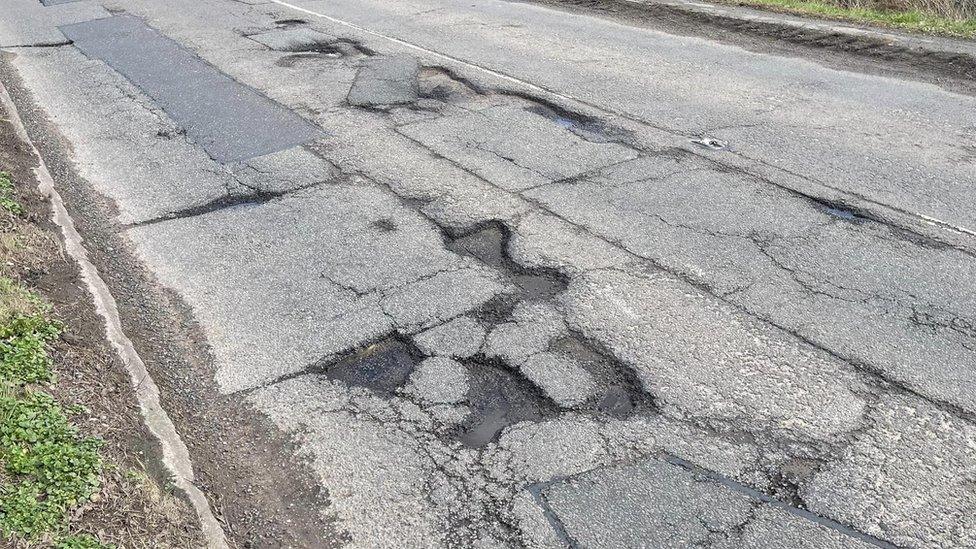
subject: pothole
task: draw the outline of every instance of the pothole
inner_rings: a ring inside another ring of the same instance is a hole
[[[282,51],[297,53],[315,53],[335,57],[340,57],[346,54],[343,49],[339,47],[337,42],[330,42],[325,41],[321,42],[311,42],[294,46]]]
[[[538,422],[544,419],[558,415],[555,405],[547,400],[536,387],[524,379],[514,374],[507,368],[486,362],[470,361],[468,365],[470,375],[468,397],[470,413],[457,434],[457,439],[466,446],[473,448],[480,448],[496,440],[503,429],[516,423],[524,421]]]
[[[314,61],[322,58],[324,56],[314,53],[302,53],[298,54],[293,54],[282,57],[275,62],[276,66],[287,68],[293,67],[305,61]],[[325,57],[330,57],[334,58],[342,56],[340,55],[328,55]]]
[[[467,234],[455,238],[447,243],[447,248],[461,255],[473,257],[494,268],[509,275],[510,280],[520,289],[520,298],[527,300],[545,300],[551,298],[568,288],[568,280],[566,276],[552,269],[527,269],[512,261],[507,254],[508,244],[511,237],[511,231],[501,223],[491,222]]]
[[[643,412],[649,413],[656,412],[656,406],[651,395],[646,392],[631,368],[574,334],[556,340],[550,347],[550,352],[561,354],[571,358],[576,361],[591,374],[599,386],[597,396],[589,403],[579,409],[592,413],[621,419]]]
[[[347,356],[328,366],[324,370],[325,375],[331,379],[341,381],[349,385],[363,387],[381,395],[389,396],[405,383],[422,357],[422,353],[409,341],[393,336],[369,345]]]
[[[368,50],[354,42],[345,40],[334,40],[330,41],[312,41],[294,45],[278,50],[291,53],[274,62],[276,66],[285,67],[292,67],[300,63],[308,61],[315,61],[323,59],[335,59],[368,56]]]
[[[806,510],[806,506],[799,494],[799,485],[795,479],[781,473],[776,473],[771,477],[769,491],[771,496],[793,507]]]
[[[824,205],[823,211],[829,215],[848,221],[858,221],[860,218],[854,211],[837,206],[829,205]]]
[[[579,115],[554,105],[542,103],[536,100],[532,100],[535,104],[526,108],[526,111],[543,117],[560,127],[573,133],[584,140],[597,143],[604,143],[619,142],[622,138],[621,132],[615,131],[604,123],[596,119]]]
[[[419,96],[423,98],[447,101],[453,98],[468,98],[483,95],[483,90],[472,82],[445,68],[439,67],[423,67],[420,73],[418,81],[419,85]]]
[[[473,316],[487,326],[492,326],[509,320],[515,307],[520,301],[516,295],[506,293],[497,296],[493,298],[474,311]]]
[[[303,19],[297,18],[288,18],[284,19],[279,19],[274,22],[275,25],[281,28],[291,28],[308,24],[308,21]]]
[[[398,228],[394,220],[387,218],[382,218],[374,221],[370,223],[371,227],[382,233],[386,233],[395,232]]]

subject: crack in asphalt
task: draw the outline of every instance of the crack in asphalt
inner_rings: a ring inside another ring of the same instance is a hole
[[[658,124],[634,114],[560,92],[483,65],[366,28],[360,25],[298,6],[282,0],[268,0],[273,3],[304,13],[325,19],[339,25],[412,49],[428,56],[432,56],[465,66],[504,81],[533,91],[498,89],[498,93],[507,93],[528,99],[544,105],[549,104],[563,110],[572,111],[533,93],[547,95],[568,102],[583,105],[596,111],[608,114],[684,139],[688,136],[672,127]],[[816,185],[913,218],[924,223],[932,223],[943,229],[976,238],[976,232],[926,215],[913,212],[870,199],[854,192],[832,186],[824,182],[792,172],[779,166],[732,151],[724,151],[746,160],[762,164],[767,168],[797,177]],[[904,226],[877,214],[877,221],[916,234],[922,238],[931,239],[931,236],[920,233],[913,227]],[[749,174],[760,180],[797,193],[813,200],[824,200],[787,185],[773,182],[756,174]],[[719,162],[723,167],[734,170],[742,168]],[[688,151],[697,156],[708,159],[709,157],[696,151]],[[966,251],[976,258],[976,251]]]
[[[296,193],[323,186],[336,186],[349,185],[348,181],[325,180],[284,190],[271,191],[254,186],[237,179],[236,183],[252,192],[241,194],[229,192],[225,195],[211,200],[202,204],[178,210],[145,220],[122,225],[123,230],[154,225],[162,222],[197,217],[242,205],[258,205],[284,198]]]
[[[724,293],[710,284],[677,270],[668,267],[653,258],[635,253],[626,247],[621,241],[595,231],[590,227],[573,221],[560,215],[539,201],[508,190],[489,181],[452,159],[435,152],[422,142],[408,136],[403,136],[413,143],[429,151],[432,156],[446,161],[498,190],[520,198],[530,204],[537,210],[559,219],[572,226],[579,231],[612,245],[631,257],[660,271],[666,273],[719,300],[745,315],[756,319],[780,330],[796,338],[813,348],[826,353],[835,359],[858,371],[875,377],[890,387],[896,387],[899,391],[930,403],[938,409],[976,423],[976,413],[972,413],[953,403],[925,395],[883,372],[880,368],[866,363],[825,346],[800,333],[792,328],[751,310],[733,300],[726,298]]]
[[[658,455],[663,461],[680,467],[694,474],[708,479],[769,506],[781,509],[799,517],[813,522],[847,536],[884,549],[899,549],[895,544],[858,531],[836,521],[819,515],[807,510],[790,505],[721,474],[707,469],[677,456],[663,452]]]
[[[568,532],[563,522],[551,508],[542,491],[556,483],[566,481],[568,478],[556,478],[549,481],[533,484],[526,487],[526,490],[530,493],[537,504],[543,511],[544,516],[555,532],[560,541],[564,542],[569,549],[580,549],[580,545]]]

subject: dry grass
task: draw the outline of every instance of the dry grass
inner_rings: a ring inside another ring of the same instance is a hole
[[[976,0],[840,0],[836,2],[839,6],[852,9],[872,10],[884,12],[911,12],[915,11],[932,15],[949,20],[962,22],[976,17]]]
[[[804,15],[890,27],[916,32],[964,38],[976,38],[976,0],[715,0],[722,2]]]

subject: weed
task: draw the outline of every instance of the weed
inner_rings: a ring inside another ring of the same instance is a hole
[[[0,278],[0,383],[20,385],[49,381],[51,376],[51,361],[47,352],[48,343],[58,337],[61,331],[61,324],[47,317],[49,307],[34,294],[21,287],[9,278]]]
[[[23,212],[23,206],[13,197],[14,187],[9,173],[5,172],[0,172],[0,206],[12,214],[20,216]]]
[[[47,351],[47,345],[61,333],[61,325],[48,317],[49,307],[36,296],[9,279],[0,278],[0,464],[3,470],[3,481],[0,485],[0,534],[7,538],[16,537],[30,540],[65,530],[68,510],[90,496],[98,486],[101,467],[100,440],[81,436],[68,419],[65,412],[52,396],[34,388],[34,384],[51,381],[52,361]],[[84,543],[84,538],[74,538],[79,543]],[[75,544],[68,547],[89,547]]]

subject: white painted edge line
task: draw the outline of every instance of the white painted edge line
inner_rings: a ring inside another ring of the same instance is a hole
[[[81,237],[78,233],[40,153],[29,137],[18,112],[6,88],[0,82],[0,102],[8,113],[9,119],[18,135],[30,147],[40,163],[34,171],[39,181],[39,189],[50,201],[52,208],[52,220],[61,228],[67,253],[78,263],[82,277],[93,299],[97,311],[105,323],[106,334],[128,371],[145,424],[160,443],[163,455],[163,464],[173,476],[176,487],[184,492],[194,507],[209,549],[229,549],[223,529],[213,513],[206,496],[194,483],[194,475],[188,449],[180,437],[172,421],[160,403],[159,390],[130,340],[123,330],[116,302],[107,285],[89,259]]]
[[[298,6],[282,0],[269,0],[270,2],[310,15],[318,17],[339,25],[416,50],[425,54],[465,66],[514,84],[571,102],[587,106],[592,109],[624,118],[641,124],[652,125],[638,116],[604,106],[595,104],[585,100],[558,92],[478,64],[363,27],[354,23]],[[891,206],[876,202],[879,206],[898,211],[910,217],[953,231],[970,236],[976,236],[975,231],[922,214],[899,210]],[[850,191],[830,187],[821,183],[817,183],[827,188],[850,195]],[[640,4],[639,0],[624,0],[630,3]]]

